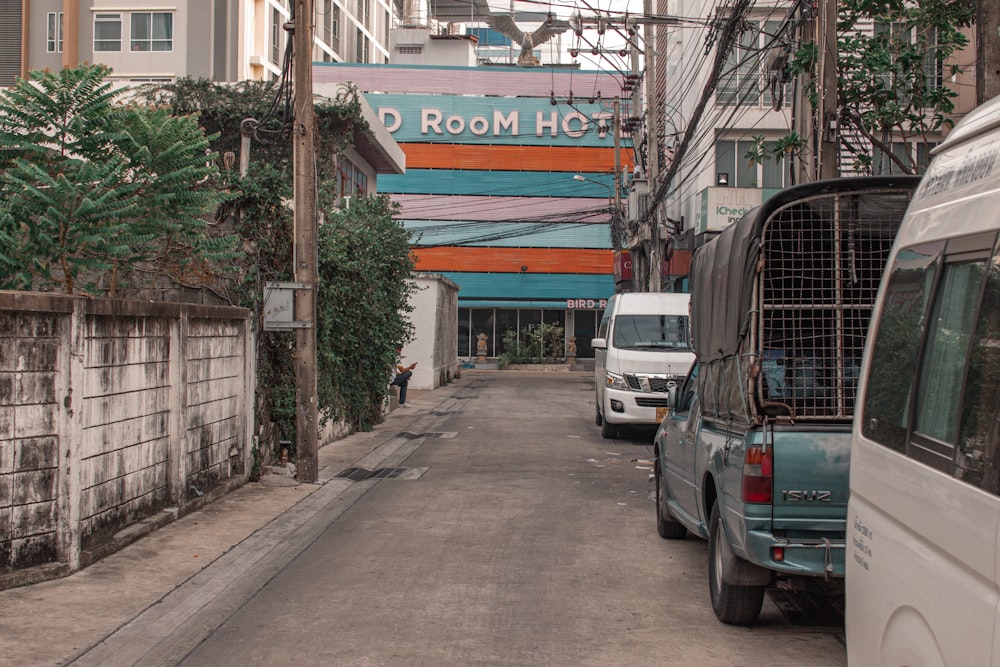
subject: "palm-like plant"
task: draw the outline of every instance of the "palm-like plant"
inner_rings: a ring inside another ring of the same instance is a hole
[[[201,282],[233,255],[235,242],[225,235],[209,234],[206,220],[229,195],[217,185],[218,169],[207,138],[194,117],[173,117],[165,110],[117,104],[120,93],[113,91],[104,66],[84,66],[57,72],[36,72],[0,96],[0,287],[19,289],[59,289],[116,295],[120,287],[150,284],[163,277],[179,282]]]

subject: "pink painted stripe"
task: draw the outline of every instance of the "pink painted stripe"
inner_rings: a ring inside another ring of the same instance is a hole
[[[521,197],[500,197],[461,195],[427,195],[395,194],[390,197],[402,206],[401,214],[397,217],[408,220],[503,221],[515,221],[519,219],[537,221],[553,215],[553,222],[577,216],[585,217],[587,222],[607,222],[609,216],[603,210],[607,205],[607,200],[587,198]]]
[[[449,94],[538,97],[547,97],[553,94],[563,101],[572,94],[577,99],[585,100],[599,93],[601,98],[609,101],[622,96],[622,78],[602,71],[537,68],[500,68],[478,67],[461,68],[378,65],[346,65],[313,63],[313,84],[351,82],[362,92]]]

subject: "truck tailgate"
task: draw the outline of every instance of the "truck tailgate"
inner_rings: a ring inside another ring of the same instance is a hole
[[[787,536],[807,537],[810,533],[843,534],[846,528],[846,511],[849,491],[850,427],[846,426],[777,428],[773,434],[773,502],[772,527],[774,531],[785,531]]]

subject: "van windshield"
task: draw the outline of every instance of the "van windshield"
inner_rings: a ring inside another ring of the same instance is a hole
[[[683,315],[623,314],[614,319],[613,346],[620,349],[690,349],[688,334],[688,317]]]

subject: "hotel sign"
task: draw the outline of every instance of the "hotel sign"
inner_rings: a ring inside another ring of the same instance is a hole
[[[387,129],[397,142],[432,142],[484,144],[594,146],[613,147],[613,111],[600,103],[579,102],[553,105],[548,99],[381,94],[367,97]]]

